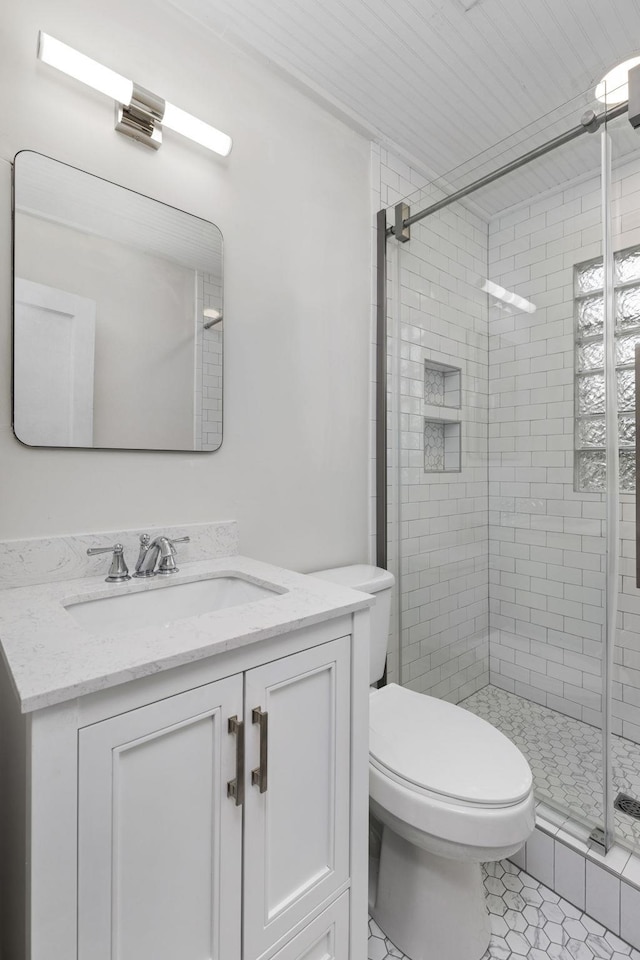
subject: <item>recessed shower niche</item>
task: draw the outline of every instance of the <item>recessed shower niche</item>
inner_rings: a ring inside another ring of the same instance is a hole
[[[461,369],[430,360],[424,360],[424,397],[425,403],[439,406],[459,409],[461,405]]]
[[[461,425],[460,421],[461,395],[461,369],[435,360],[428,359],[424,361],[424,437],[424,471],[428,473],[449,472],[459,472],[461,468]]]
[[[461,422],[452,422],[424,419],[424,471],[429,473],[446,472],[459,472],[461,468]]]

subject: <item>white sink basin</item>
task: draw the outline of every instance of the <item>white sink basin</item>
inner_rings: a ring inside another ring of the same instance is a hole
[[[65,608],[79,625],[94,633],[109,632],[120,629],[129,631],[144,626],[167,626],[174,621],[252,602],[283,593],[281,588],[256,583],[236,575],[222,575],[190,582],[168,583],[159,584],[154,579],[153,588],[132,593],[116,594],[98,599],[65,603]]]

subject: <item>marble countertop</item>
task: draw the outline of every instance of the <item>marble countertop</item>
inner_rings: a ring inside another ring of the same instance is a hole
[[[370,606],[374,600],[369,595],[234,554],[224,558],[185,562],[170,580],[170,585],[234,574],[258,584],[272,585],[280,592],[259,600],[155,626],[145,626],[134,630],[93,633],[80,626],[63,605],[123,594],[160,589],[170,586],[166,578],[155,577],[148,581],[134,579],[122,584],[106,584],[103,575],[0,590],[0,644],[23,714],[135,679],[241,647]]]

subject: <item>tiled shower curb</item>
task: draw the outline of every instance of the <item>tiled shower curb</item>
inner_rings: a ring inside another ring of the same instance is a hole
[[[536,810],[536,829],[524,847],[510,858],[512,862],[579,909],[585,912],[640,951],[640,856],[616,844],[605,857],[589,840],[589,831],[543,803],[538,803]]]

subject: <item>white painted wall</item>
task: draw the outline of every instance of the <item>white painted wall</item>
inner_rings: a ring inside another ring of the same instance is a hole
[[[0,436],[0,539],[234,517],[240,521],[243,552],[301,569],[365,558],[367,551],[368,358],[370,247],[368,142],[267,70],[197,27],[160,0],[115,0],[106,6],[79,0],[27,0],[4,9],[0,53],[0,212]],[[224,443],[219,453],[205,454],[33,450],[20,446],[10,428],[10,159],[21,148],[35,149],[218,223],[225,237],[225,348]],[[48,31],[233,135],[234,151],[225,161],[169,132],[157,155],[113,133],[113,103],[36,61],[37,29]]]

